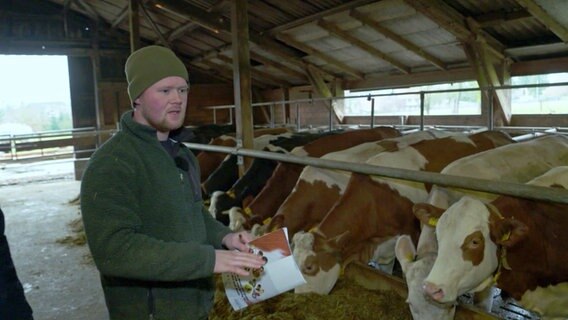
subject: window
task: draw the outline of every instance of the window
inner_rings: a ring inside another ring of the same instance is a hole
[[[345,97],[353,97],[345,100],[344,113],[349,116],[369,116],[371,112],[371,102],[367,99],[368,95],[381,95],[375,97],[375,115],[389,116],[394,115],[411,115],[416,116],[420,115],[420,91],[425,92],[424,115],[481,115],[481,95],[476,81],[458,83],[421,86],[407,88],[366,91],[345,92]],[[512,114],[568,114],[568,72],[551,74],[511,77],[511,85],[527,87],[510,89]],[[547,84],[557,84],[552,86],[542,86]]]
[[[511,90],[512,114],[568,114],[568,85],[556,85],[558,86],[516,88]],[[532,76],[512,77],[511,80],[513,86],[526,85],[532,85],[568,83],[568,73],[557,73],[553,74],[537,75]]]
[[[353,116],[369,116],[371,113],[371,103],[368,99],[368,95],[381,95],[379,96],[371,97],[375,99],[375,115],[420,115],[420,91],[425,92],[424,111],[425,115],[477,114],[481,113],[480,103],[481,99],[477,84],[473,81],[448,84],[442,84],[405,88],[367,91],[345,92],[345,97],[354,97],[345,100],[345,114]],[[449,92],[437,92],[439,91],[451,91]]]

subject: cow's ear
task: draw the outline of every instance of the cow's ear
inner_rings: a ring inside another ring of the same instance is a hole
[[[413,207],[413,212],[415,216],[419,219],[422,224],[430,226],[435,227],[438,220],[445,210],[432,205],[427,203],[416,203]]]
[[[506,247],[511,247],[523,239],[528,235],[529,228],[522,222],[516,219],[512,218],[508,218],[500,221],[499,222],[494,229],[494,238],[497,244],[502,245]]]
[[[397,239],[395,247],[395,254],[401,266],[403,273],[406,273],[408,269],[410,264],[415,260],[416,254],[416,249],[412,240],[410,236],[406,235],[402,235]]]

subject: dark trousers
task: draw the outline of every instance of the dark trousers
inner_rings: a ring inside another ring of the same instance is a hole
[[[0,208],[0,319],[5,320],[28,320],[33,319],[32,310],[25,297],[22,285],[18,278],[11,256],[8,242],[4,234],[5,227],[4,216]]]

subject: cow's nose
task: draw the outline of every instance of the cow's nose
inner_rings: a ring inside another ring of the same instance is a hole
[[[430,282],[426,281],[425,283],[424,281],[423,287],[424,293],[431,297],[432,299],[436,301],[440,301],[444,297],[444,293],[442,289],[436,285]]]
[[[306,275],[310,275],[312,276],[316,274],[319,268],[316,257],[312,255],[309,255],[305,260],[301,267],[301,272]]]

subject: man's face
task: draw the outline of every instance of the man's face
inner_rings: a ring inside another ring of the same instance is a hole
[[[157,130],[159,140],[166,140],[169,132],[182,126],[184,121],[188,97],[188,85],[184,78],[176,76],[171,76],[163,79],[155,83],[144,91],[135,101],[134,120],[142,124],[150,126]]]

